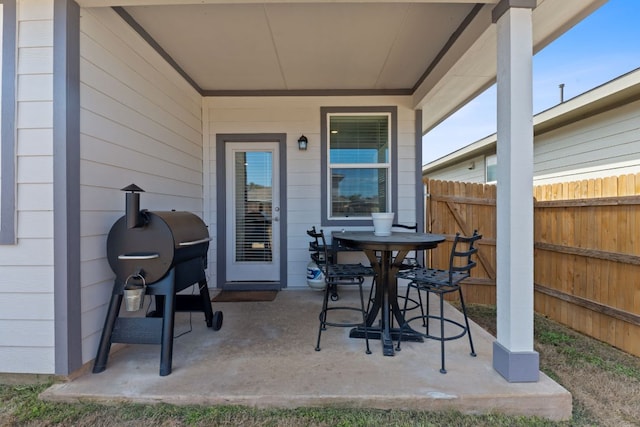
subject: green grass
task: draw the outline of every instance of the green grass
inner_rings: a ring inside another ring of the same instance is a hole
[[[0,385],[0,425],[67,426],[102,426],[117,425],[154,426],[159,425],[182,426],[328,426],[341,427],[402,426],[542,426],[571,425],[567,423],[560,424],[533,417],[515,417],[493,414],[475,416],[461,414],[455,411],[437,412],[336,408],[260,409],[237,406],[175,406],[164,404],[151,405],[129,404],[101,405],[93,403],[81,403],[75,404],[44,402],[38,399],[38,394],[49,385],[23,386]]]
[[[568,329],[564,330],[551,330],[547,328],[558,328],[547,319],[541,318],[536,320],[536,333],[535,338],[537,343],[550,345],[555,347],[557,352],[563,354],[566,358],[566,363],[575,366],[584,364],[599,368],[601,370],[632,379],[640,380],[640,367],[622,362],[611,355],[618,351],[605,344],[591,340],[585,340],[584,336]]]

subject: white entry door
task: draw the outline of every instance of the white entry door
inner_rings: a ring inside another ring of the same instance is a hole
[[[280,213],[278,149],[278,142],[262,142],[258,143],[242,142],[226,143],[225,157],[226,171],[226,284],[240,283],[275,282],[280,281]]]

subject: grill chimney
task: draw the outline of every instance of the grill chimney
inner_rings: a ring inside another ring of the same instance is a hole
[[[139,192],[144,192],[144,190],[134,184],[130,184],[130,185],[121,189],[121,191],[127,191],[126,196],[125,213],[127,228],[137,228],[142,226],[144,222],[140,210],[140,197]]]

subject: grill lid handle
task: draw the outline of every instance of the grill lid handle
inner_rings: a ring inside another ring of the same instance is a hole
[[[208,241],[213,240],[209,237],[208,237],[206,238],[205,238],[197,240],[184,242],[179,243],[179,246],[192,246],[197,245],[203,243],[210,242]]]
[[[133,253],[135,254],[122,254],[118,256],[118,259],[123,260],[147,260],[159,258],[161,256],[157,253],[143,253],[137,254]]]

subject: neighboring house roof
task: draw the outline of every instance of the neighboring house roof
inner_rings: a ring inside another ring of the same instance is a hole
[[[534,135],[539,135],[629,103],[640,99],[640,68],[638,68],[555,106],[537,114],[533,117]],[[460,163],[483,154],[491,154],[496,152],[497,134],[494,133],[423,166],[423,175],[427,175],[431,172]]]

